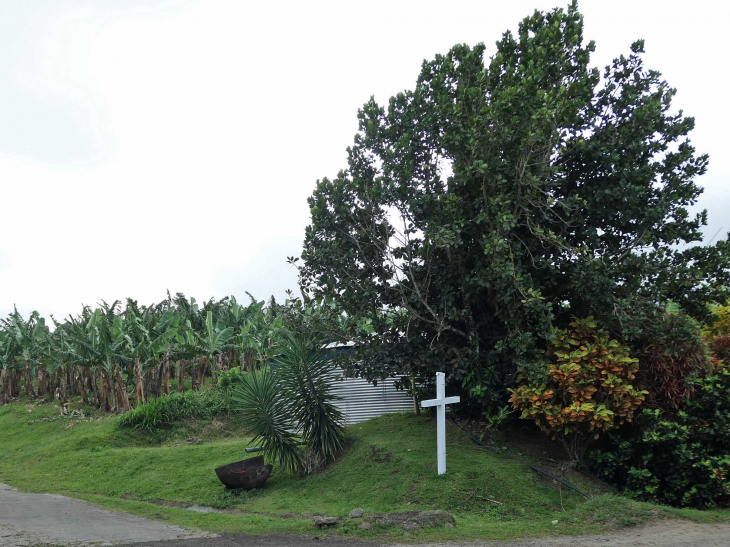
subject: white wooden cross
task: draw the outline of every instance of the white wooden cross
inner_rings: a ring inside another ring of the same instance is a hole
[[[456,396],[452,397],[445,397],[445,374],[442,372],[436,372],[436,399],[422,401],[421,405],[423,408],[437,406],[437,452],[438,472],[439,476],[446,473],[446,442],[445,415],[446,405],[460,402],[460,397]]]

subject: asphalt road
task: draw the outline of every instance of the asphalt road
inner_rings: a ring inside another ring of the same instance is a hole
[[[485,542],[421,544],[417,547],[584,547],[730,547],[730,524],[697,524],[686,521],[672,520],[648,526],[633,528],[615,534],[599,536],[573,536],[538,538],[515,542]],[[271,536],[263,537],[239,535],[185,540],[161,543],[144,542],[133,547],[378,547],[378,544],[329,538],[323,539],[306,538],[290,536]],[[414,547],[411,543],[394,545],[388,547]]]
[[[253,536],[243,535],[217,536],[196,532],[160,522],[106,510],[94,504],[57,495],[20,492],[0,483],[0,547],[28,547],[44,545],[84,547],[88,546],[129,545],[133,547],[376,547],[380,544],[330,538],[287,536]],[[423,544],[419,547],[555,547],[572,546],[633,547],[730,547],[730,523],[712,524],[698,524],[681,520],[670,520],[648,526],[626,529],[615,534],[599,536],[569,536],[531,539],[515,542],[481,542],[434,544]]]
[[[0,547],[28,547],[34,545],[98,545],[171,540],[195,537],[202,535],[176,526],[117,512],[108,511],[94,504],[57,495],[20,492],[0,483]]]

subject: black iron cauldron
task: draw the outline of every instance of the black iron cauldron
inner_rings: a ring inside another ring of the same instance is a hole
[[[271,464],[264,464],[264,460],[262,455],[233,463],[214,469],[220,481],[229,489],[241,488],[248,489],[259,488],[264,484],[271,474],[272,468]]]

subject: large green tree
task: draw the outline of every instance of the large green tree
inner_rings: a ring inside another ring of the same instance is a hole
[[[359,112],[359,131],[348,153],[348,166],[333,179],[321,179],[309,201],[312,221],[306,232],[300,280],[304,292],[337,300],[350,317],[366,318],[372,327],[360,370],[372,378],[403,370],[429,375],[441,368],[483,402],[499,397],[516,373],[537,374],[552,327],[565,325],[571,315],[592,315],[625,340],[640,337],[645,315],[671,299],[696,316],[704,314],[707,301],[724,298],[730,278],[730,243],[726,239],[713,246],[700,246],[707,213],[691,216],[687,211],[703,190],[694,182],[707,168],[708,156],[697,154],[688,137],[695,121],[672,108],[675,90],[642,63],[643,41],[632,44],[630,54],[616,58],[603,72],[589,66],[594,44],[583,39],[583,19],[574,2],[569,8],[535,13],[521,22],[517,34],[505,32],[492,58],[485,61],[485,45],[459,45],[423,64],[415,88],[392,97],[386,109],[371,99]]]

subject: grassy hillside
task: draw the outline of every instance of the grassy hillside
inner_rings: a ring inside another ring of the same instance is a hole
[[[57,406],[18,403],[0,408],[0,481],[25,490],[61,493],[93,501],[112,508],[218,532],[315,532],[307,514],[346,516],[355,506],[378,513],[420,509],[444,509],[454,514],[459,525],[451,530],[423,530],[410,536],[432,539],[506,538],[529,534],[598,532],[611,527],[632,525],[657,516],[676,515],[701,520],[724,519],[726,512],[673,511],[606,494],[588,479],[570,477],[594,497],[590,501],[539,476],[521,464],[474,446],[461,432],[450,426],[448,444],[448,475],[437,477],[435,458],[435,423],[429,418],[410,415],[388,415],[348,428],[349,448],[341,460],[326,471],[306,477],[290,476],[275,472],[264,488],[254,493],[225,491],[214,474],[213,468],[245,457],[248,440],[228,422],[195,423],[151,438],[119,428],[117,418],[105,416],[43,421],[58,416]],[[392,529],[356,530],[356,523],[349,523],[330,533],[400,539],[404,532]],[[190,504],[227,509],[229,514],[195,513],[181,507]]]

